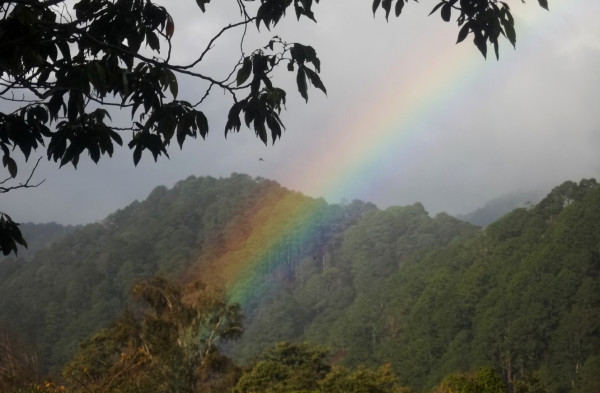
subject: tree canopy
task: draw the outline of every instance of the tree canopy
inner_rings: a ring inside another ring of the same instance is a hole
[[[264,381],[297,390],[322,389],[328,392],[352,392],[351,386],[384,387],[386,392],[393,381],[381,365],[389,362],[398,386],[408,386],[416,392],[479,392],[485,387],[500,387],[488,368],[492,367],[510,392],[597,392],[600,367],[600,186],[594,179],[562,183],[537,204],[515,209],[482,230],[442,213],[431,218],[420,204],[382,209],[357,201],[339,206],[297,195],[269,180],[234,174],[229,179],[190,178],[169,189],[158,186],[145,201],[133,203],[102,221],[75,229],[41,250],[25,263],[9,258],[0,264],[0,325],[30,344],[6,346],[7,365],[18,364],[17,380],[29,383],[32,365],[23,354],[37,347],[41,372],[57,372],[77,358],[75,377],[85,376],[93,386],[107,386],[120,367],[134,367],[123,382],[173,375],[190,386],[205,381],[222,382],[221,375],[201,367],[198,374],[188,374],[174,365],[201,363],[225,365],[211,348],[221,349],[239,364],[251,363],[238,387],[242,391],[267,391]],[[211,290],[220,284],[219,273],[235,271],[236,255],[243,246],[247,255],[255,255],[262,245],[260,234],[286,233],[278,246],[261,256],[264,262],[250,268],[249,278],[231,284],[247,289],[242,304],[244,334],[236,340],[239,330],[218,327],[242,325],[235,308],[229,308],[221,295],[234,295]],[[283,196],[313,209],[320,222],[285,221],[290,211],[276,206]],[[78,342],[109,326],[125,308],[132,310],[132,317],[117,323],[125,330],[111,328],[80,346],[80,353],[74,357]],[[139,283],[129,299],[129,288],[140,278],[158,274],[192,283],[201,278],[205,287],[156,278]],[[298,345],[276,345],[281,341],[306,342],[330,348],[329,357],[321,358],[320,351]],[[0,367],[0,386],[15,385],[11,369]],[[99,370],[109,374],[84,375],[84,368],[101,359]],[[173,358],[173,369],[149,362],[148,355],[157,361]],[[274,216],[270,229],[252,224]],[[114,336],[119,332],[144,332],[143,336]],[[149,346],[144,356],[134,351],[145,342]],[[323,359],[332,369],[323,370]],[[136,360],[148,360],[137,368]],[[319,379],[319,386],[307,383]]]
[[[238,338],[242,333],[242,317],[238,305],[227,305],[221,294],[207,293],[203,284],[196,282],[183,289],[161,276],[137,283],[132,290],[132,297],[141,301],[144,306],[141,311],[126,313],[113,325],[81,343],[75,356],[62,372],[70,392],[89,392],[93,391],[114,392],[146,391],[165,392],[198,392],[203,387],[209,391],[220,391],[218,386],[228,382],[228,374],[236,371],[230,359],[221,354],[218,346],[220,342]]]
[[[245,32],[251,28],[270,30],[291,11],[298,17],[316,21],[313,0],[236,0],[238,12],[206,45],[189,64],[176,64],[173,60],[171,39],[176,32],[175,22],[165,7],[148,0],[15,0],[2,2],[0,10],[0,98],[5,102],[0,113],[0,146],[5,174],[0,179],[0,194],[18,188],[35,187],[30,177],[20,175],[16,155],[28,160],[34,151],[43,150],[48,159],[61,165],[72,164],[75,168],[84,152],[96,163],[104,155],[112,156],[116,145],[126,144],[132,151],[134,164],[138,163],[145,150],[156,160],[161,155],[168,156],[168,147],[174,139],[180,148],[188,138],[206,137],[210,121],[202,110],[205,99],[216,90],[221,90],[231,99],[224,133],[238,132],[244,123],[265,144],[281,137],[284,125],[279,115],[286,102],[286,91],[275,84],[274,71],[284,65],[294,76],[300,95],[307,101],[309,83],[326,94],[326,88],[320,77],[320,61],[314,47],[273,36],[264,47],[248,50],[244,46]],[[496,0],[441,0],[431,11],[448,23],[454,17],[459,28],[457,43],[471,35],[478,50],[486,57],[489,44],[498,58],[499,38],[503,35],[514,47],[516,40],[514,21],[508,3]],[[224,79],[199,70],[209,52],[217,45],[221,36],[229,30],[243,30],[238,58]],[[17,244],[27,245],[10,216],[0,211],[0,247],[4,255],[17,250]],[[179,81],[183,76],[206,82],[208,87],[190,102],[178,98]],[[392,11],[399,17],[408,0],[373,0],[372,11],[376,15],[382,10],[386,20]],[[111,107],[130,111],[130,121],[120,125],[111,120]],[[211,9],[210,0],[196,0],[200,13],[209,15]],[[548,8],[547,0],[538,0],[541,7]],[[127,131],[131,135],[126,141],[123,136]]]

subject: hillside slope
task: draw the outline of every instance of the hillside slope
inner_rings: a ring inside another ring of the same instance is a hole
[[[204,268],[241,249],[248,250],[250,245],[246,240],[261,228],[260,224],[270,217],[271,231],[285,231],[287,235],[269,257],[280,260],[284,254],[289,266],[307,255],[318,255],[330,237],[359,218],[364,211],[375,209],[374,205],[357,201],[344,207],[326,204],[324,200],[312,199],[286,189],[274,182],[264,179],[253,179],[246,175],[235,174],[225,179],[191,177],[169,189],[159,186],[142,202],[135,202],[109,216],[101,222],[79,227],[27,261],[7,260],[0,265],[0,323],[35,343],[40,350],[43,364],[56,371],[68,360],[81,340],[113,321],[125,307],[131,286],[138,280],[160,274],[184,280],[194,274],[203,274],[204,281],[221,286],[225,284]],[[296,229],[294,225],[301,220],[298,216],[290,225],[288,212],[301,205],[317,218]]]
[[[286,189],[269,180],[236,174],[224,179],[190,177],[171,188],[157,187],[144,202],[136,202],[106,218],[103,222],[79,227],[26,262],[9,261],[0,265],[0,322],[37,344],[47,368],[57,371],[72,355],[79,341],[113,321],[127,304],[129,288],[137,280],[161,274],[186,282],[201,279],[210,287],[226,289],[230,300],[241,303],[246,316],[244,337],[226,349],[240,361],[248,360],[280,340],[307,341],[332,347],[333,361],[351,366],[391,364],[402,384],[424,392],[450,373],[493,365],[513,390],[584,393],[600,372],[600,186],[593,180],[563,183],[536,205],[512,211],[483,230],[445,214],[430,217],[421,204],[380,210],[371,204],[358,201],[343,205],[331,205]]]
[[[404,384],[421,391],[431,388],[449,373],[474,369],[488,365],[494,366],[510,386],[538,386],[552,392],[567,392],[600,374],[598,367],[600,356],[600,187],[593,179],[577,183],[567,182],[556,188],[536,206],[514,210],[482,231],[456,237],[456,222],[444,216],[429,220],[419,206],[372,212],[354,226],[347,229],[326,264],[305,260],[293,283],[260,307],[235,352],[242,358],[253,353],[258,345],[268,345],[274,340],[286,339],[305,340],[332,347],[339,361],[350,366],[391,363]]]

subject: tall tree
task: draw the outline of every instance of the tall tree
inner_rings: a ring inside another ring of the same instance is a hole
[[[79,351],[63,373],[73,392],[86,391],[117,392],[147,390],[158,392],[195,392],[200,390],[215,391],[228,384],[230,372],[235,373],[235,368],[230,360],[219,352],[218,345],[219,341],[234,339],[242,334],[241,317],[238,306],[226,304],[222,297],[207,293],[199,282],[183,289],[163,278],[158,277],[138,284],[132,289],[132,295],[143,302],[143,307],[139,316],[131,312],[127,313],[114,325],[81,344]]]

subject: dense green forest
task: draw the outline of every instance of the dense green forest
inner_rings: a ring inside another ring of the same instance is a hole
[[[440,216],[430,220],[420,206],[374,211],[346,231],[326,266],[307,261],[308,278],[298,274],[295,282],[262,307],[248,326],[240,351],[265,343],[284,326],[294,326],[286,331],[286,339],[306,340],[328,346],[338,353],[341,364],[374,366],[389,361],[399,371],[400,382],[419,390],[429,390],[448,373],[493,364],[505,381],[513,385],[523,381],[537,380],[550,391],[569,391],[583,375],[600,375],[600,369],[587,370],[597,366],[600,353],[600,189],[595,181],[583,181],[578,185],[569,181],[558,187],[536,206],[515,210],[482,231],[465,231],[460,237],[452,218]],[[436,249],[435,240],[446,245]]]
[[[151,385],[155,391],[392,392],[555,392],[592,393],[600,390],[600,186],[593,180],[562,183],[537,204],[513,210],[484,229],[441,213],[432,218],[420,204],[384,209],[359,201],[334,205],[287,190],[271,180],[235,174],[225,179],[191,177],[169,189],[158,186],[144,202],[136,202],[97,223],[67,230],[28,259],[4,259],[0,264],[0,319],[3,335],[19,353],[39,353],[39,363],[20,359],[23,370],[40,368],[41,374],[23,372],[23,379],[40,391],[147,391]],[[3,373],[8,358],[0,357],[0,386],[11,386]],[[235,265],[245,259],[262,261],[245,270]],[[232,292],[248,294],[237,305],[230,302]],[[247,279],[227,279],[240,270]],[[40,383],[40,375],[50,375],[53,382]]]

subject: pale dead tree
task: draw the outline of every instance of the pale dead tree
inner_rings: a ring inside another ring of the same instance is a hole
[[[33,353],[19,340],[4,330],[0,330],[0,392],[10,391],[16,388],[37,382],[38,376],[38,357]]]

